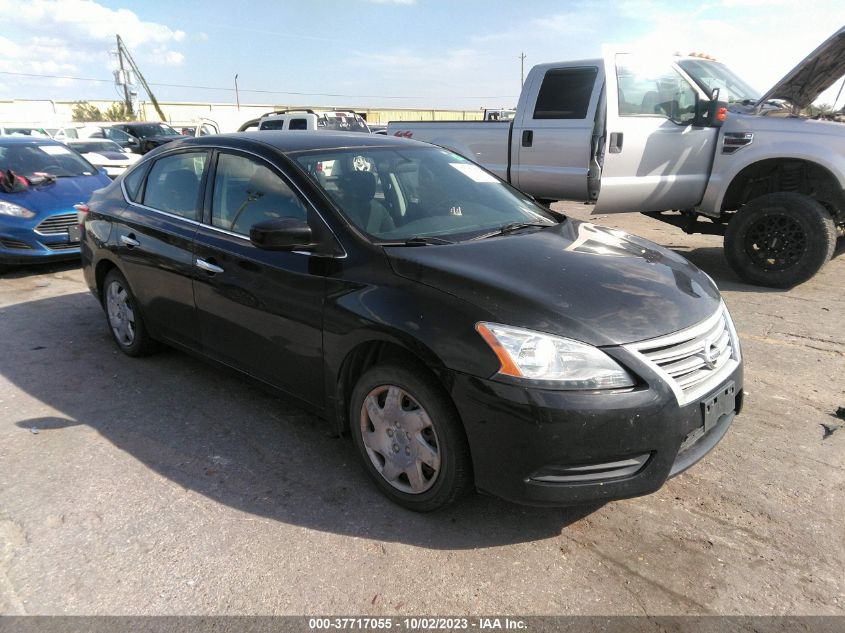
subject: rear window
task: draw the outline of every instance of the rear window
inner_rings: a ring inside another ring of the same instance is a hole
[[[280,119],[271,119],[261,122],[259,129],[264,130],[280,130],[284,129],[284,124],[286,119],[282,118]]]
[[[146,171],[146,164],[142,164],[130,172],[124,177],[123,182],[127,195],[133,201],[139,201],[140,193],[144,174]]]
[[[590,100],[598,71],[597,67],[584,67],[580,68],[555,69],[547,71],[540,89],[536,104],[533,119],[582,119],[586,118]]]
[[[200,183],[207,158],[206,152],[189,152],[163,157],[157,160],[150,169],[144,194],[143,205],[194,220],[198,220]]]

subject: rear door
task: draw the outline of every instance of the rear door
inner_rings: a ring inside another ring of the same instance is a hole
[[[116,224],[118,252],[126,278],[143,309],[147,324],[154,336],[198,350],[201,345],[194,303],[192,278],[194,274],[193,241],[199,225],[202,189],[209,160],[209,151],[193,149],[164,155],[153,162],[144,181],[139,179],[141,172],[135,171],[121,183],[130,202]]]
[[[571,65],[547,65],[534,68],[523,90],[523,99],[512,131],[511,182],[521,189],[538,198],[588,200],[588,174],[591,157],[592,136],[605,73],[600,63],[584,62]]]
[[[594,213],[638,212],[693,208],[702,199],[708,180],[718,132],[716,128],[692,127],[696,98],[707,98],[674,65],[668,57],[653,58],[613,53],[606,58],[606,68],[616,74],[607,81],[607,133],[600,192]]]
[[[320,221],[279,169],[255,155],[221,149],[216,155],[205,219],[196,236],[196,277],[194,292],[205,350],[213,358],[285,390],[311,404],[322,405],[324,394],[322,340],[322,313],[326,268],[320,258],[307,253],[270,251],[257,248],[248,239],[250,227],[258,221],[282,217],[293,217],[311,222]]]

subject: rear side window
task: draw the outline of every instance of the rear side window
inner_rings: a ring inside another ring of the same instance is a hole
[[[221,153],[218,159],[212,198],[212,225],[243,235],[248,235],[252,225],[261,221],[287,217],[307,220],[307,212],[304,205],[282,178],[262,163],[241,155]]]
[[[307,130],[307,119],[290,119],[289,130]]]
[[[260,125],[260,130],[280,130],[284,129],[285,118],[280,119],[272,119],[264,121]]]
[[[582,68],[552,69],[546,72],[538,95],[533,118],[538,119],[586,119],[589,104],[598,71],[597,67],[584,67]]]
[[[191,152],[162,157],[155,162],[150,170],[144,194],[143,205],[194,220],[198,219],[199,212],[200,183],[207,158],[206,152]]]
[[[139,200],[143,178],[146,169],[146,165],[142,165],[127,174],[124,178],[123,184],[129,199],[136,202]]]

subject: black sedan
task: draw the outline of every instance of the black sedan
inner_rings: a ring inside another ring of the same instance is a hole
[[[84,273],[88,284],[107,314],[108,325],[119,348],[131,357],[148,353],[162,343],[206,356],[282,391],[350,436],[373,482],[392,500],[419,512],[441,508],[473,487],[514,501],[540,505],[567,505],[648,494],[704,456],[723,436],[742,405],[742,366],[739,342],[728,311],[709,277],[679,255],[637,237],[559,216],[465,158],[435,146],[391,137],[340,133],[268,132],[180,139],[155,150],[82,208]]]
[[[184,136],[167,124],[154,122],[129,122],[113,124],[112,128],[125,133],[138,140],[138,145],[131,148],[138,153],[145,154],[155,148],[180,138]]]

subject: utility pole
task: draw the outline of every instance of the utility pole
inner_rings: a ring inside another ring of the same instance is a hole
[[[521,76],[520,89],[521,91],[523,84],[524,86],[524,60],[526,59],[526,55],[522,51],[519,57],[519,58],[521,62]]]
[[[235,74],[234,79],[235,91],[236,97],[237,109],[239,112],[240,108],[239,96],[238,83],[238,74]]]
[[[119,35],[116,36],[120,71],[120,78],[123,86],[125,107],[127,113],[132,114],[133,110],[132,105],[126,73],[125,71],[123,54],[121,41]]]

